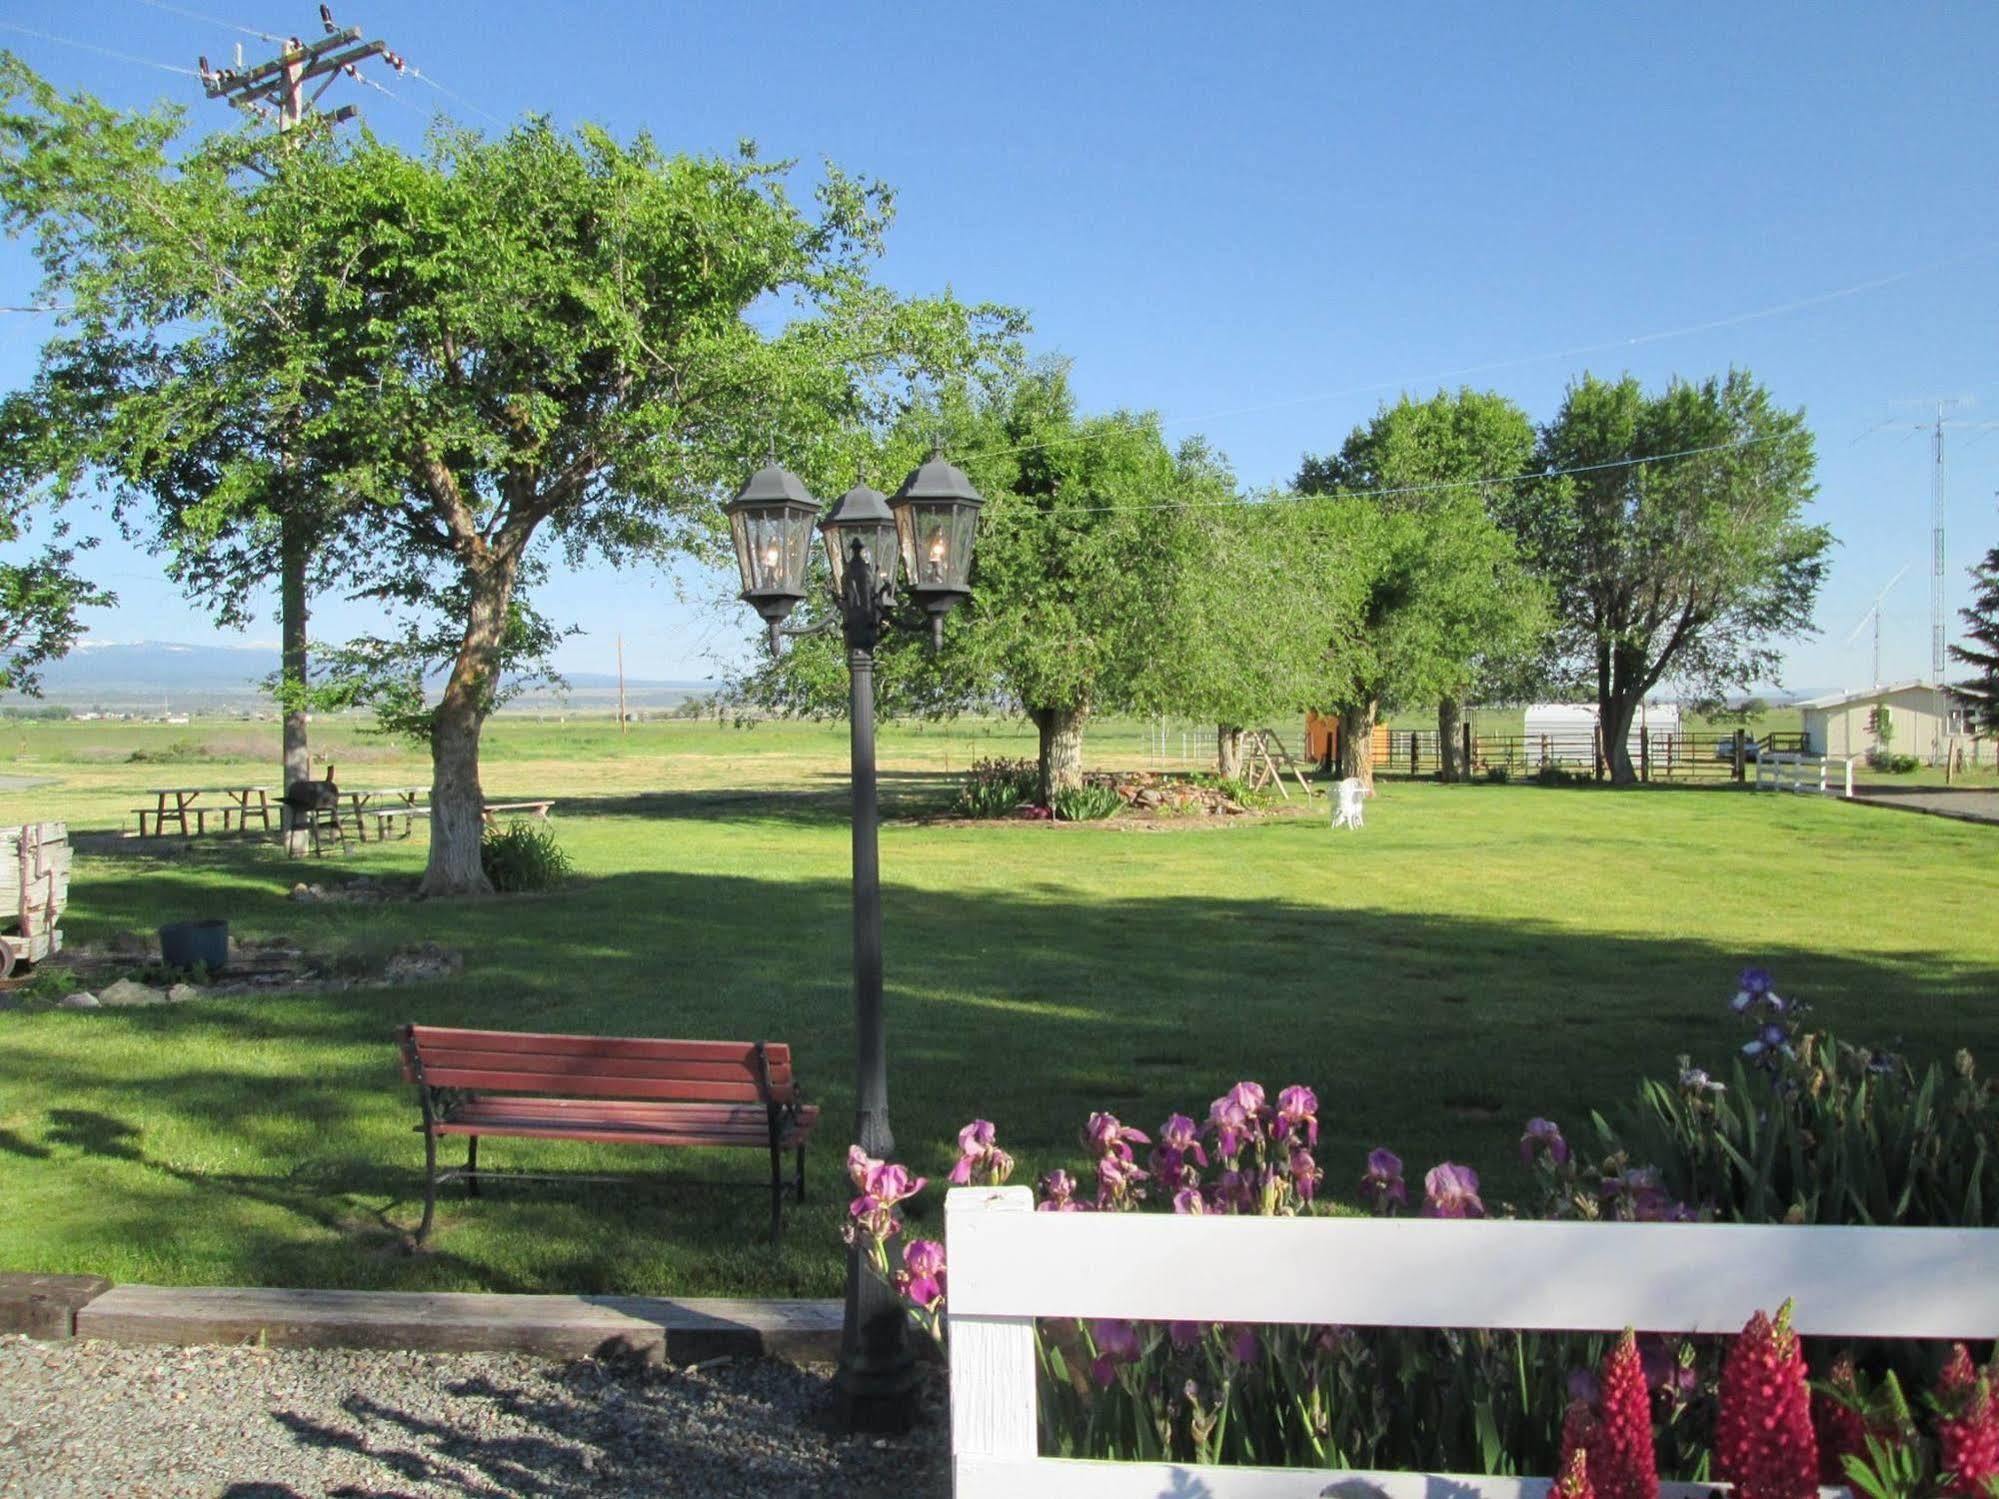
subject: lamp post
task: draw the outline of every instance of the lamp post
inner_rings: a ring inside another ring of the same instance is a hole
[[[856,1044],[854,1141],[871,1157],[886,1158],[895,1148],[888,1117],[886,1049],[882,1007],[882,924],[878,858],[873,669],[875,648],[888,629],[929,630],[933,649],[940,647],[944,616],[969,594],[969,568],[981,498],[963,473],[934,452],[890,497],[861,484],[839,497],[820,521],[849,666],[852,806],[852,944]],[[914,1364],[905,1336],[905,1316],[895,1291],[873,1275],[857,1246],[848,1247],[841,1361],[836,1380],[843,1420],[852,1428],[875,1431],[906,1430],[913,1413]],[[741,597],[764,617],[773,655],[787,633],[782,622],[805,596],[813,502],[801,482],[772,463],[756,473],[726,507],[743,585]],[[918,615],[900,610],[895,584],[899,564]]]

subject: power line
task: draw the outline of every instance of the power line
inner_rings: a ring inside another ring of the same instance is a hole
[[[509,122],[494,114],[451,90],[417,67],[412,66],[409,70],[411,76],[423,82],[447,98],[503,129],[507,129]]]
[[[1196,425],[1232,417],[1257,414],[1392,389],[1408,389],[1521,366],[1636,347],[1768,319],[1838,301],[1998,254],[1999,240],[1933,262],[1747,312],[1623,338],[1453,368],[1422,375],[1377,381],[1202,414],[1161,419],[1161,428]],[[967,457],[989,457],[1095,441],[1094,436],[1084,435],[985,451]]]
[[[209,15],[169,3],[165,0],[136,0],[141,4],[188,19],[194,20],[243,33],[274,44],[282,44],[286,38],[263,30]]]
[[[95,53],[125,62],[179,75],[198,78],[200,74],[194,69],[169,64],[24,26],[8,21],[0,21],[0,28],[26,36]]]

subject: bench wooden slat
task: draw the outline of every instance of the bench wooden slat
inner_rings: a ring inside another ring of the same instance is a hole
[[[432,1045],[490,1051],[717,1062],[734,1061],[753,1068],[756,1051],[754,1043],[673,1040],[550,1033],[506,1032],[418,1025],[409,1028],[419,1049],[427,1051]],[[766,1043],[765,1053],[774,1065],[790,1062],[788,1043]]]
[[[564,1054],[546,1054],[530,1057],[521,1053],[424,1046],[420,1053],[427,1073],[445,1069],[508,1071],[530,1070],[564,1076],[647,1078],[669,1081],[740,1083],[756,1074],[739,1063],[662,1061],[641,1058],[613,1057],[580,1057]],[[774,1062],[770,1069],[773,1091],[789,1092],[791,1081],[789,1064]]]
[[[628,1078],[555,1070],[520,1070],[502,1071],[480,1068],[432,1067],[426,1061],[423,1077],[430,1087],[538,1093],[558,1093],[582,1097],[677,1100],[715,1102],[761,1102],[764,1093],[754,1081],[726,1082],[690,1081],[667,1078]]]
[[[706,1123],[729,1128],[739,1124],[764,1130],[769,1112],[761,1105],[655,1102],[502,1095],[471,1099],[454,1105],[445,1117],[452,1123],[493,1114],[516,1118],[560,1119],[573,1116],[620,1121],[673,1123],[694,1126]],[[799,1105],[795,1111],[800,1117],[817,1118],[817,1106]]]

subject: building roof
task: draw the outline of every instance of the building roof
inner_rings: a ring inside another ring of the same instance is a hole
[[[1868,688],[1840,691],[1800,700],[1794,705],[1800,709],[1820,709],[1840,707],[1859,702],[1870,702],[1909,691],[1931,691],[1933,685],[1921,679],[1909,679]],[[1956,689],[1947,685],[1942,690],[1946,696],[1955,697],[1960,696]]]

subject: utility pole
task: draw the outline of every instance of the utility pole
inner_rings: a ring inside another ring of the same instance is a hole
[[[264,120],[275,115],[280,135],[291,133],[309,118],[324,120],[330,128],[355,117],[359,110],[350,104],[322,114],[315,110],[319,100],[342,74],[359,79],[358,64],[378,55],[400,75],[406,63],[380,39],[362,42],[360,29],[336,27],[328,4],[318,6],[325,35],[309,45],[293,35],[282,44],[278,57],[246,68],[239,43],[235,68],[213,69],[205,55],[197,59],[205,94]],[[292,489],[300,482],[290,438],[280,444],[279,569],[281,640],[282,789],[311,778],[306,691],[308,676],[308,575],[317,529]],[[303,855],[306,835],[286,801],[280,811],[288,855]],[[306,85],[320,79],[319,86],[307,96]],[[286,418],[287,432],[295,426],[295,416]]]
[[[627,733],[626,725],[627,721],[626,714],[625,681],[622,651],[622,633],[617,634],[618,705],[618,709],[621,737]]]
[[[1932,440],[1931,569],[1931,652],[1930,679],[1935,727],[1931,755],[1932,763],[1944,763],[1948,758],[1950,746],[1946,676],[1946,651],[1947,580],[1945,521],[1945,432],[1952,429],[1996,429],[1999,422],[1967,422],[1948,420],[1945,413],[1959,402],[1951,398],[1935,399],[1933,420],[1911,424],[1897,423],[1883,425],[1910,426],[1930,432]]]

